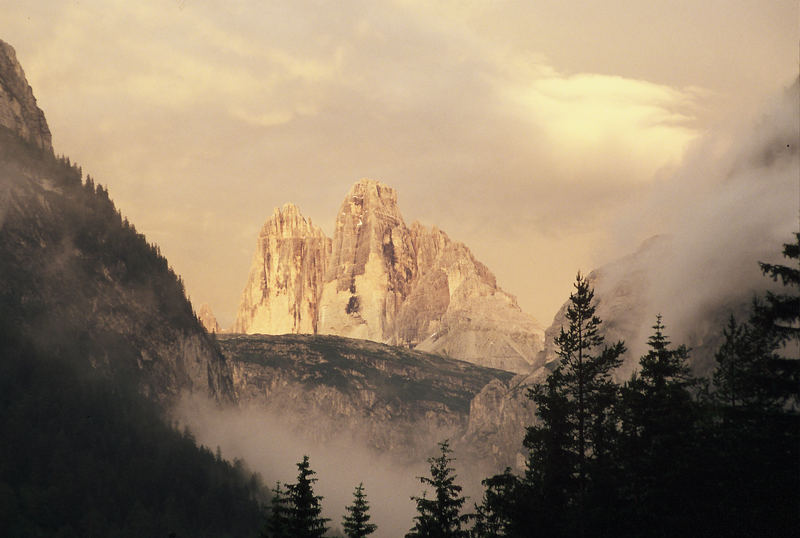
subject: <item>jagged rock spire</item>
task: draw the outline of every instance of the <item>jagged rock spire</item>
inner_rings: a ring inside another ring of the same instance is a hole
[[[265,223],[259,235],[247,283],[244,289],[233,331],[247,333],[283,334],[288,333],[317,333],[319,295],[324,273],[330,251],[330,241],[319,228],[303,216],[294,204],[286,204],[280,209],[276,208],[272,216]]]
[[[397,191],[375,180],[362,179],[351,188],[340,207],[336,220],[333,241],[328,239],[290,203],[275,212],[262,229],[233,332],[281,334],[289,332],[331,334],[423,349],[488,366],[527,373],[542,345],[542,331],[534,319],[521,311],[514,298],[498,287],[494,275],[474,257],[466,246],[449,238],[444,232],[415,223],[407,227],[399,210]]]

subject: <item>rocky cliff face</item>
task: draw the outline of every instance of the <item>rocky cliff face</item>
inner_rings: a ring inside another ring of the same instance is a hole
[[[510,467],[518,472],[524,470],[527,458],[527,453],[522,444],[526,433],[526,428],[537,422],[535,405],[527,396],[529,387],[545,381],[549,372],[548,368],[542,367],[530,374],[519,375],[508,381],[492,380],[471,400],[468,427],[463,440],[471,446],[480,447],[482,457],[494,462],[499,468]]]
[[[320,308],[320,332],[377,341],[392,341],[397,313],[408,295],[416,273],[415,253],[411,239],[397,206],[397,193],[391,188],[374,181],[362,180],[354,185],[342,204],[336,219],[332,255],[325,279]]]
[[[487,462],[507,461],[510,457],[505,447],[489,447],[476,435],[467,442],[465,434],[471,421],[471,402],[487,383],[508,384],[513,374],[499,370],[488,369],[464,362],[369,341],[330,336],[296,335],[220,335],[217,341],[232,366],[234,385],[240,407],[256,409],[282,419],[296,432],[323,442],[347,434],[360,444],[410,461],[427,457],[437,441],[448,438],[466,453],[483,458],[488,454]]]
[[[14,48],[0,39],[0,124],[14,132],[24,139],[45,150],[52,151],[51,136],[44,114],[37,104],[31,88],[27,82],[23,69],[17,60]]]
[[[261,246],[273,242],[278,230],[268,222],[261,237],[233,331],[247,333],[314,333],[338,335],[412,347],[492,367],[518,372],[530,372],[542,344],[542,331],[534,319],[521,311],[514,298],[498,287],[494,275],[474,257],[465,245],[451,240],[444,232],[417,224],[406,225],[398,208],[396,191],[376,181],[362,180],[352,187],[338,213],[329,256],[323,255],[321,232],[313,232],[313,248],[268,249]],[[274,300],[285,293],[286,274],[303,275],[302,284],[291,287],[291,301]],[[269,312],[270,323],[256,323],[257,312]],[[304,323],[297,323],[297,311]]]
[[[298,208],[291,204],[287,204],[281,209],[276,209],[273,215],[264,225],[259,235],[247,283],[243,292],[233,331],[243,333],[283,334],[290,333],[316,333],[319,316],[319,301],[324,273],[331,250],[330,241],[318,227],[301,215]]]

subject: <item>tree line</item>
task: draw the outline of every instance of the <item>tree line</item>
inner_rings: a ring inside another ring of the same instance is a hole
[[[472,513],[462,512],[466,501],[457,482],[448,441],[440,443],[440,456],[429,458],[430,476],[418,479],[434,493],[413,498],[418,512],[406,538],[581,537],[754,536],[792,536],[800,527],[800,300],[800,233],[784,247],[783,253],[792,265],[759,264],[765,275],[785,285],[786,293],[771,292],[753,301],[750,318],[742,323],[732,316],[722,332],[723,341],[716,354],[716,367],[710,379],[693,376],[689,366],[691,349],[671,343],[661,314],[657,316],[637,370],[622,384],[612,377],[626,350],[624,342],[605,343],[591,285],[579,272],[567,308],[566,323],[555,340],[558,358],[545,381],[529,388],[528,396],[536,405],[536,423],[527,428],[523,444],[529,453],[524,473],[518,475],[508,469],[483,481],[484,494]],[[261,537],[324,536],[328,521],[321,518],[320,498],[311,492],[307,456],[299,465],[298,484],[275,488],[270,520]],[[360,484],[343,523],[348,538],[367,536],[373,532],[363,488]]]

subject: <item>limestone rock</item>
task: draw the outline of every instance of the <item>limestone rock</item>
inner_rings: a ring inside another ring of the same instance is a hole
[[[398,341],[410,345],[418,345],[418,349],[450,356],[491,367],[517,372],[529,372],[533,365],[533,360],[542,347],[543,331],[534,318],[521,311],[515,298],[498,287],[495,276],[483,264],[476,260],[464,244],[450,240],[444,232],[435,229],[429,230],[416,223],[411,228],[418,254],[420,278],[416,281],[412,295],[403,307],[401,318],[404,322],[398,328]]]
[[[521,311],[514,297],[500,289],[492,272],[476,259],[464,244],[451,240],[444,232],[415,223],[407,227],[398,208],[396,191],[378,181],[363,179],[352,187],[338,212],[332,244],[320,232],[301,219],[291,205],[291,218],[278,211],[261,233],[233,332],[278,334],[289,333],[314,333],[344,336],[409,347],[519,373],[531,371],[542,345],[543,332],[534,319]],[[292,222],[288,235],[284,228],[286,222]]]
[[[332,253],[324,284],[320,307],[320,332],[377,341],[392,341],[396,315],[408,295],[416,273],[416,259],[410,235],[397,206],[397,194],[395,190],[376,181],[364,179],[353,186],[342,204],[336,219]]]
[[[14,48],[0,39],[0,125],[13,131],[23,138],[45,150],[52,150],[51,139],[51,134],[43,112],[37,105],[33,92],[26,79],[23,69],[17,60]]]
[[[203,303],[197,312],[197,317],[208,333],[220,333],[222,330],[208,303]]]
[[[302,215],[297,207],[287,203],[282,209],[276,209],[273,215],[264,225],[259,235],[247,283],[243,292],[233,332],[244,333],[284,334],[289,333],[317,333],[319,298],[327,259],[330,254],[330,241],[320,229]]]

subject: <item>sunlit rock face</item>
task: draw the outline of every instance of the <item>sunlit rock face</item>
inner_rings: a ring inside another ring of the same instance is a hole
[[[515,372],[530,372],[542,347],[543,331],[532,317],[522,312],[514,298],[499,288],[491,271],[476,259],[464,244],[451,240],[444,232],[415,223],[407,227],[399,210],[397,191],[376,181],[364,179],[355,184],[347,195],[337,215],[333,240],[326,254],[322,254],[323,235],[317,230],[300,234],[307,239],[293,243],[290,248],[265,246],[280,244],[275,240],[277,215],[267,222],[262,232],[233,332],[277,334],[288,333],[312,333],[338,335],[410,347]]]
[[[259,235],[247,283],[243,292],[233,331],[241,333],[285,334],[290,333],[317,333],[319,299],[324,272],[330,252],[330,241],[320,229],[302,215],[297,207],[287,203],[283,208],[275,210],[273,216],[266,221]]]
[[[362,180],[352,187],[341,206],[336,219],[332,253],[325,279],[320,307],[320,333],[338,335],[384,342],[393,340],[397,313],[408,296],[416,274],[416,258],[410,235],[397,206],[397,194],[395,190],[376,181]]]
[[[26,140],[45,150],[52,150],[51,141],[51,135],[43,112],[37,105],[33,92],[26,79],[23,69],[17,60],[14,48],[0,39],[0,125],[8,128]]]
[[[542,329],[532,317],[521,311],[515,298],[498,287],[495,277],[486,266],[478,261],[464,244],[450,240],[445,233],[437,229],[428,229],[416,223],[410,229],[417,254],[419,277],[415,280],[411,296],[403,305],[397,330],[398,343],[416,346],[421,350],[442,354],[496,368],[517,372],[529,372],[542,345]]]

